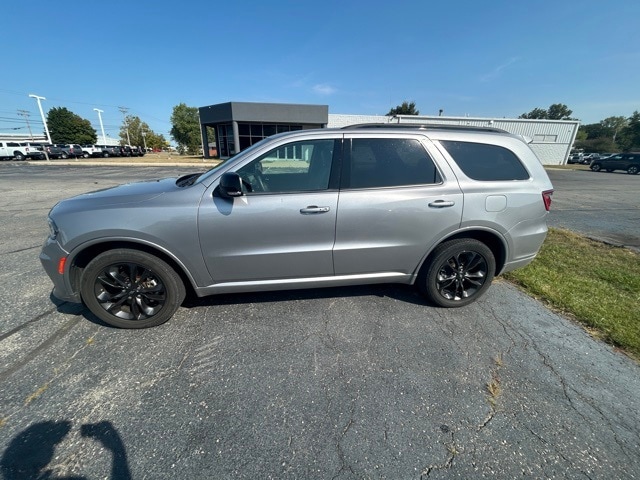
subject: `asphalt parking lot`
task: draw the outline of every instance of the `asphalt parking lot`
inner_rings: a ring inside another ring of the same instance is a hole
[[[153,329],[130,331],[108,328],[79,305],[58,302],[51,297],[51,284],[39,264],[38,254],[48,231],[46,216],[50,207],[61,198],[130,181],[176,175],[195,170],[189,167],[107,167],[53,166],[0,162],[0,257],[3,267],[0,286],[0,469],[5,479],[36,478],[320,478],[546,478],[640,478],[640,367],[635,363],[500,279],[480,301],[461,309],[430,308],[410,287],[390,285],[208,297],[181,308],[169,323]],[[550,170],[556,189],[550,223],[638,246],[640,176]]]

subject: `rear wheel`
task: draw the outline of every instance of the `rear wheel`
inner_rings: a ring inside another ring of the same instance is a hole
[[[14,156],[15,160],[22,161],[26,158],[25,157],[21,152],[17,151],[15,153],[14,151]]]
[[[628,167],[627,172],[628,174],[632,174],[633,175],[638,174],[639,169],[638,166],[634,165],[632,165]]]
[[[129,249],[117,249],[102,253],[93,259],[84,270],[81,282],[81,294],[83,302],[98,318],[113,326],[123,328],[145,328],[160,325],[170,319],[185,298],[185,287],[179,275],[164,261],[148,253]]]
[[[68,157],[68,155],[67,154],[63,152],[64,153],[61,153],[60,157],[63,159],[67,159]]]
[[[418,279],[418,286],[422,294],[426,296],[430,301],[441,307],[460,307],[471,303],[483,295],[490,285],[494,277],[496,265],[493,253],[484,243],[474,239],[455,239],[442,244],[435,249],[428,264],[423,267]]]
[[[595,163],[590,166],[591,170],[595,172],[599,172],[601,169],[601,165],[597,163]]]
[[[89,156],[89,153],[85,152],[82,154],[83,158],[89,158],[90,154]]]

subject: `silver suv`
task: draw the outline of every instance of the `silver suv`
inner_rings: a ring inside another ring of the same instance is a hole
[[[208,172],[152,182],[132,183],[58,202],[48,215],[51,231],[39,258],[54,284],[54,295],[65,301],[83,302],[99,319],[117,327],[138,328],[160,325],[176,313],[188,290],[198,296],[225,293],[381,283],[414,284],[437,307],[460,307],[474,301],[486,291],[495,275],[529,264],[534,259],[547,233],[546,217],[551,203],[552,186],[540,162],[523,139],[500,130],[462,127],[369,125],[335,129],[305,130],[268,137]]]

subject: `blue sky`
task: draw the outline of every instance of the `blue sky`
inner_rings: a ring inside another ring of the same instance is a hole
[[[44,95],[43,108],[65,107],[91,122],[100,134],[96,108],[100,109],[107,134],[116,138],[122,121],[121,105],[169,139],[172,108],[181,102],[196,107],[231,101],[327,104],[331,114],[382,114],[407,99],[415,102],[421,114],[437,115],[440,108],[449,116],[515,117],[534,108],[564,102],[583,123],[594,123],[610,116],[629,116],[640,107],[640,2],[630,0],[568,1],[507,1],[351,0],[295,1],[273,0],[184,1],[112,0],[105,2],[65,0],[23,0],[3,9],[1,37],[3,63],[0,78],[0,133],[26,132],[24,120],[16,110],[29,110],[33,130],[43,129],[36,103],[28,94]]]

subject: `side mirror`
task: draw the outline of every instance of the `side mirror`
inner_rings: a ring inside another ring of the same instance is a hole
[[[238,173],[234,172],[229,172],[223,174],[220,179],[219,188],[220,195],[225,198],[231,198],[238,197],[243,195],[242,186],[242,180]]]

